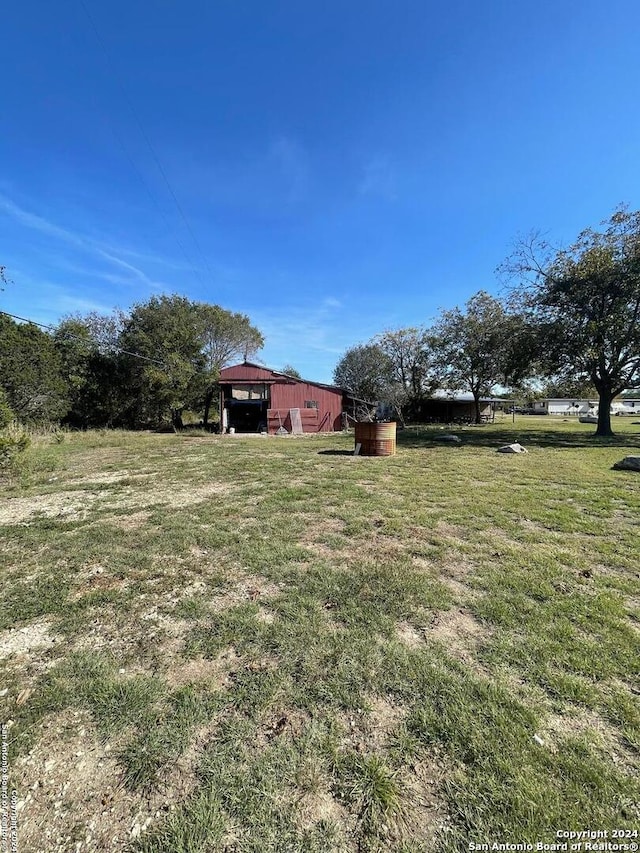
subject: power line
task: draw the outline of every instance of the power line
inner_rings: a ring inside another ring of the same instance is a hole
[[[176,207],[198,251],[206,269],[213,282],[214,276],[206,257],[186,215],[169,180],[166,172],[146,132],[136,109],[111,56],[106,44],[99,31],[95,22],[88,9],[84,0],[78,0],[85,14],[104,53],[114,78],[135,120],[140,132],[165,183]]]
[[[159,365],[166,368],[170,368],[170,366],[159,360],[126,350],[117,346],[112,346],[110,349],[121,354],[126,355]],[[26,318],[4,311],[0,310],[0,314],[11,318],[23,321],[54,332],[57,331],[57,327],[46,324]],[[87,344],[87,340],[77,335],[67,333],[67,337],[80,341]]]
[[[172,234],[186,261],[191,270],[204,287],[204,282],[200,271],[189,256],[182,242],[174,231],[166,215],[144,177],[127,148],[120,133],[109,115],[107,114],[111,130],[123,151],[129,163],[161,217],[166,227],[168,233]]]

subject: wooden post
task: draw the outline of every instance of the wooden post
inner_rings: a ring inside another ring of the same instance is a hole
[[[224,391],[222,386],[220,386],[219,399],[219,430],[221,435],[224,434],[225,427],[224,420],[225,420],[224,415],[225,411],[224,406]]]

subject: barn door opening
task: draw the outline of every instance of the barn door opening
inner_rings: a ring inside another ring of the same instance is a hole
[[[268,403],[265,401],[256,400],[254,401],[232,401],[228,407],[228,423],[229,427],[233,427],[237,433],[254,433],[266,430],[267,422],[267,413]]]

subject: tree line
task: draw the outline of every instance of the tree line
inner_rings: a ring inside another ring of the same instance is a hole
[[[77,428],[106,427],[136,428],[158,426],[169,421],[179,428],[185,409],[202,412],[204,427],[210,422],[220,368],[236,360],[251,357],[264,346],[263,336],[246,315],[231,312],[216,305],[193,301],[178,295],[161,295],[136,305],[127,313],[115,310],[111,315],[91,314],[65,317],[54,329],[45,332],[33,323],[18,323],[6,315],[0,316],[0,409],[27,423],[61,422]]]
[[[347,350],[335,368],[334,382],[365,402],[384,400],[393,406],[400,417],[420,418],[420,403],[437,389],[469,391],[475,400],[476,419],[480,421],[480,399],[499,388],[522,397],[536,388],[552,395],[596,394],[599,401],[597,435],[611,435],[610,404],[621,391],[640,387],[640,213],[618,208],[599,230],[585,229],[568,248],[555,248],[537,234],[520,242],[499,269],[508,291],[501,300],[480,289],[463,307],[443,310],[432,325],[389,330]],[[49,332],[0,314],[0,426],[13,416],[24,422],[62,422],[78,428],[105,426],[135,428],[159,425],[168,421],[179,427],[186,409],[202,413],[203,425],[208,426],[213,412],[220,368],[231,362],[252,357],[264,346],[263,336],[246,315],[177,295],[162,295],[110,315],[68,316]],[[4,267],[0,266],[0,290],[6,282]],[[283,372],[298,374],[288,365]]]
[[[511,395],[530,395],[535,388],[549,396],[595,394],[599,402],[596,435],[611,435],[611,401],[623,391],[640,387],[640,211],[632,212],[621,206],[603,225],[603,230],[584,229],[569,248],[556,248],[538,234],[519,241],[513,252],[498,269],[507,287],[506,298],[498,299],[481,290],[471,297],[465,306],[442,311],[433,325],[382,332],[366,343],[349,348],[335,368],[334,381],[365,401],[388,400],[400,418],[419,415],[421,401],[438,389],[471,392],[475,403],[476,422],[480,422],[480,398],[491,395],[498,386]]]

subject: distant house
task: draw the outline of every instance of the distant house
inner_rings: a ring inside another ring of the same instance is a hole
[[[614,410],[614,414],[640,416],[640,399],[636,398],[617,398],[612,405],[612,409]]]
[[[571,416],[585,416],[589,415],[596,416],[598,411],[598,401],[572,398],[549,398],[533,402],[533,410],[535,414],[542,414]],[[618,397],[612,402],[610,410],[612,415],[640,415],[640,399],[622,398]]]
[[[573,398],[550,398],[534,401],[533,408],[533,414],[563,415],[565,416],[572,415],[577,417],[583,415],[593,414],[597,409],[597,401],[579,399]]]
[[[222,369],[220,373],[220,403],[221,432],[227,432],[231,427],[235,432],[250,433],[265,431],[274,435],[281,426],[289,432],[303,432],[307,433],[339,431],[343,428],[343,413],[348,402],[348,395],[339,387],[296,378],[260,365],[246,362]]]

